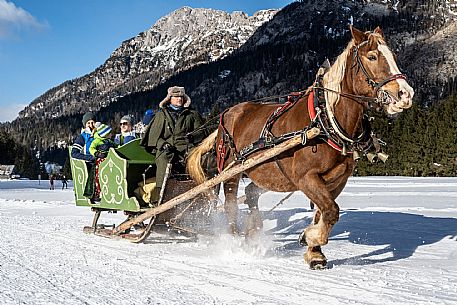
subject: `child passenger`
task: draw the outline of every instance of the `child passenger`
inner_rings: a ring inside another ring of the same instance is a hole
[[[108,154],[110,148],[117,146],[111,138],[112,136],[112,130],[110,126],[104,124],[100,124],[97,129],[94,135],[94,139],[91,144],[89,150],[90,154],[96,158],[95,165],[95,173],[91,175],[93,180],[91,184],[92,188],[92,192],[86,187],[86,196],[92,194],[91,202],[101,202],[100,193],[99,170],[99,166],[101,162],[105,159]],[[89,183],[90,176],[87,183]],[[95,188],[93,187],[95,182]]]

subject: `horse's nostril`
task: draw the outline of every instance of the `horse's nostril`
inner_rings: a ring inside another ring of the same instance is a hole
[[[407,91],[401,90],[400,90],[398,94],[398,96],[401,100],[403,98],[407,98],[409,97],[409,93]]]

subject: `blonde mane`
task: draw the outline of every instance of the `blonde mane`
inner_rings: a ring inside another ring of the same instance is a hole
[[[327,88],[337,92],[341,92],[341,83],[344,77],[348,57],[352,48],[356,45],[353,38],[349,43],[346,48],[337,58],[334,63],[325,74],[323,78],[323,86]],[[327,103],[327,109],[334,112],[336,106],[339,100],[340,96],[337,94],[332,92],[326,91],[325,96]],[[365,33],[369,35],[368,40],[376,39],[377,43],[386,44],[382,36],[377,33],[369,32]]]
[[[323,87],[324,87],[337,92],[341,92],[341,83],[344,77],[348,57],[351,50],[355,44],[353,38],[349,43],[345,50],[339,55],[334,63],[325,74],[323,78]],[[330,109],[333,113],[335,107],[339,100],[340,95],[329,91],[325,91],[325,96],[327,103],[327,107],[330,107]]]

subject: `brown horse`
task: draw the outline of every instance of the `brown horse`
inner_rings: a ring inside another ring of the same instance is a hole
[[[301,94],[288,110],[278,117],[271,126],[270,135],[278,136],[292,132],[302,130],[308,126],[319,126],[322,132],[319,136],[245,172],[260,189],[282,192],[302,191],[317,207],[313,221],[303,232],[300,237],[300,242],[307,245],[307,251],[304,255],[305,262],[312,268],[325,267],[327,260],[321,250],[321,246],[327,244],[330,231],[339,218],[339,207],[335,200],[344,187],[356,164],[352,155],[365,152],[370,145],[371,136],[363,113],[373,104],[391,114],[395,114],[412,106],[413,90],[397,67],[394,55],[386,44],[382,30],[378,27],[372,32],[362,32],[351,26],[352,39],[344,51],[337,58],[335,62],[312,87]],[[201,155],[220,143],[225,145],[217,147],[220,169],[226,167],[239,156],[239,151],[257,141],[272,113],[278,109],[278,104],[262,104],[245,102],[231,108],[222,114],[220,127],[192,152],[187,164],[190,175],[198,182],[205,180],[200,163]],[[236,222],[238,210],[237,203],[237,192],[240,176],[236,176],[224,183],[224,188],[226,200],[224,206],[232,233],[238,233]],[[262,222],[256,203],[249,205],[250,213],[246,230],[248,236],[262,228]],[[258,199],[259,193],[252,188],[246,190],[247,199]],[[226,156],[219,155],[226,148]],[[318,96],[321,96],[321,109]]]

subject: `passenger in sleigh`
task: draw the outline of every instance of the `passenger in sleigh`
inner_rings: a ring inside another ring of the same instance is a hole
[[[96,120],[95,115],[90,112],[88,112],[83,115],[82,121],[83,127],[80,135],[78,135],[74,142],[72,146],[71,154],[71,158],[83,160],[89,163],[89,164],[95,161],[94,156],[90,154],[89,149],[91,144],[94,139],[94,133],[96,128],[95,123],[96,125]]]
[[[138,137],[142,138],[144,135],[148,126],[152,120],[155,114],[154,110],[150,109],[147,109],[145,112],[143,117],[141,121],[137,123],[134,127],[134,130],[137,136]]]
[[[172,163],[174,172],[179,171],[184,172],[184,161],[187,153],[206,137],[208,134],[207,128],[200,128],[203,124],[203,119],[199,113],[191,108],[191,99],[185,92],[184,87],[175,86],[168,88],[167,95],[163,101],[159,103],[159,109],[148,126],[142,139],[141,144],[150,152],[155,154],[156,169],[156,180],[155,197],[159,198],[160,191],[164,181],[167,164]]]
[[[112,130],[110,126],[104,124],[100,124],[97,128],[94,135],[94,139],[91,144],[89,150],[90,154],[95,157],[95,166],[93,166],[89,172],[89,174],[84,192],[84,196],[91,198],[91,202],[100,202],[101,198],[100,197],[99,169],[100,163],[104,161],[111,147],[117,147],[118,145],[111,139],[112,135]]]
[[[115,135],[114,142],[118,145],[123,145],[135,139],[137,136],[132,126],[132,117],[129,115],[125,115],[121,118],[120,123],[120,127],[121,133]]]

